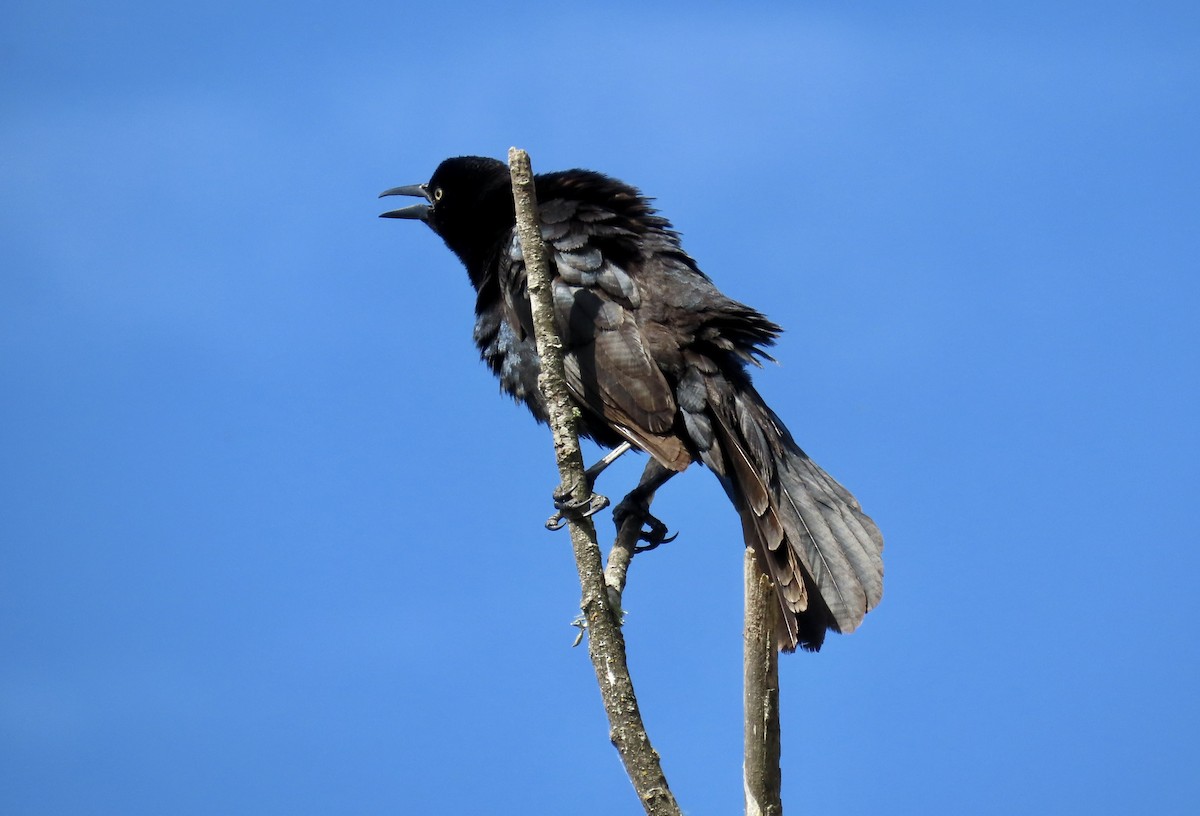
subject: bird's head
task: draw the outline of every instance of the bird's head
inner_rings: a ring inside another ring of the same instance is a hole
[[[475,264],[482,262],[494,247],[494,243],[501,233],[511,228],[515,221],[508,165],[495,159],[480,157],[457,157],[443,160],[427,183],[392,188],[381,193],[380,197],[399,195],[423,198],[425,202],[382,213],[380,217],[423,220],[467,266],[473,277]]]

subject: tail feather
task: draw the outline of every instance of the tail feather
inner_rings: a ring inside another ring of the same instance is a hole
[[[746,543],[754,548],[767,574],[772,578],[782,611],[783,629],[779,632],[780,648],[790,651],[798,647],[819,650],[827,629],[847,633],[858,627],[866,613],[880,602],[882,594],[882,535],[851,494],[804,453],[781,422],[747,381],[734,384],[719,375],[707,378],[708,403],[716,443],[702,458],[717,472],[741,516]]]

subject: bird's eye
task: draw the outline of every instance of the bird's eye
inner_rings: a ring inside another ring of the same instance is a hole
[[[434,189],[434,201],[440,201],[443,196],[443,189],[439,187]]]

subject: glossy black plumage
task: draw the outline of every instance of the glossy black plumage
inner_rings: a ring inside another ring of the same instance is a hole
[[[745,538],[774,580],[785,626],[780,630],[780,647],[819,649],[827,629],[849,633],[882,595],[882,536],[851,494],[807,457],[751,384],[745,365],[764,358],[781,329],[760,313],[721,294],[680,246],[678,235],[636,189],[596,172],[574,170],[539,175],[536,180],[542,231],[556,269],[554,289],[557,322],[564,341],[569,386],[583,413],[580,432],[607,447],[628,440],[674,472],[698,460],[716,473],[742,519]],[[427,184],[391,189],[384,194],[421,195],[429,201],[384,215],[424,220],[463,262],[477,294],[474,340],[504,389],[544,422],[547,414],[536,384],[539,365],[533,340],[523,258],[516,233],[508,166],[491,158],[461,157],[443,161]]]

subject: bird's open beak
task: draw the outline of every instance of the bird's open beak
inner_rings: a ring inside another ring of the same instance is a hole
[[[413,219],[427,221],[431,207],[427,204],[419,203],[402,208],[382,213],[380,217],[390,218]],[[428,202],[432,200],[425,184],[418,184],[391,188],[381,193],[380,197],[399,195],[418,197],[424,197]]]

